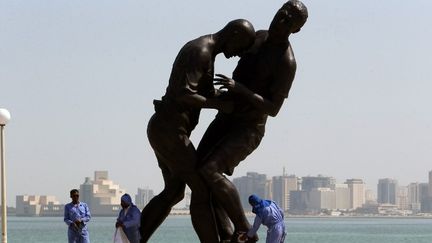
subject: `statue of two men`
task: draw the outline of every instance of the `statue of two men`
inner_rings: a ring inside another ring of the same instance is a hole
[[[141,213],[141,242],[147,242],[153,233],[168,215],[172,207],[184,197],[185,184],[191,188],[192,194],[190,209],[193,227],[202,243],[236,242],[237,237],[251,228],[242,208],[237,190],[230,180],[223,175],[231,175],[236,166],[257,148],[264,134],[267,116],[276,116],[288,94],[295,76],[296,63],[289,39],[290,34],[298,32],[307,20],[308,15],[306,6],[298,0],[289,0],[277,12],[272,21],[268,30],[255,31],[250,21],[240,19],[229,22],[224,28],[216,33],[202,36],[185,44],[175,59],[166,92],[162,99],[154,101],[155,112],[148,124],[148,137],[162,171],[165,184],[163,191],[151,200]],[[188,137],[197,124],[201,108],[217,109],[218,113],[207,129],[196,149]],[[241,56],[231,78],[218,73],[214,79],[214,66],[215,56],[222,53],[227,57]],[[253,242],[257,240],[256,235],[248,241]],[[214,84],[221,85],[220,89],[215,89]]]

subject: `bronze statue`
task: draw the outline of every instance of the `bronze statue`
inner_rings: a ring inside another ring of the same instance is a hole
[[[219,242],[207,185],[196,169],[198,164],[196,149],[189,139],[190,134],[197,124],[201,108],[217,109],[221,112],[231,112],[233,107],[232,102],[219,99],[213,84],[215,56],[221,52],[228,58],[239,54],[245,51],[254,43],[255,31],[251,23],[246,20],[240,19],[229,22],[222,30],[214,34],[205,35],[186,43],[182,48],[175,59],[166,92],[161,101],[154,100],[155,112],[148,124],[148,139],[155,153],[164,178],[165,186],[162,192],[151,200],[147,206],[142,210],[141,219],[141,242],[147,242],[156,229],[168,215],[172,207],[184,197],[185,183],[192,189],[192,202],[190,208],[193,226],[201,242],[210,243],[215,243]]]
[[[296,64],[293,51],[288,39],[291,33],[297,33],[306,21],[308,16],[307,9],[304,4],[296,0],[290,0],[281,7],[273,18],[268,31],[257,31],[255,44],[247,53],[242,54],[239,62],[233,73],[232,79],[220,74],[215,79],[216,83],[228,90],[225,95],[226,99],[234,101],[235,107],[231,114],[219,112],[208,128],[197,148],[200,166],[199,171],[210,189],[213,199],[213,205],[217,213],[219,234],[222,240],[229,241],[231,237],[235,240],[240,233],[249,231],[250,226],[246,218],[235,186],[222,173],[232,175],[234,168],[252,152],[256,149],[264,135],[265,125],[268,115],[276,116],[288,94],[295,76]],[[234,225],[234,237],[231,236],[233,232],[228,217]]]
[[[222,30],[213,35],[203,36],[188,43],[183,47],[175,60],[166,93],[161,101],[154,101],[156,112],[151,119],[148,126],[148,136],[155,153],[165,181],[165,189],[143,209],[141,219],[141,242],[147,242],[151,235],[170,212],[171,207],[184,197],[185,182],[192,190],[191,212],[193,226],[201,241],[205,243],[218,242],[237,242],[237,236],[249,230],[250,226],[244,214],[236,188],[223,174],[231,175],[236,166],[257,148],[264,134],[265,125],[268,115],[276,116],[288,94],[295,76],[296,64],[293,52],[288,39],[291,33],[297,33],[307,20],[307,9],[300,1],[290,0],[281,7],[273,19],[268,31],[258,31],[253,45],[247,53],[243,53],[231,79],[219,73],[214,81],[228,91],[220,95],[213,87],[213,65],[215,56],[222,52],[228,57],[239,54],[252,43],[251,38],[255,38],[252,25],[243,19],[231,22]],[[189,139],[189,135],[196,125],[201,108],[212,108],[220,110],[207,130],[196,151]],[[256,237],[247,241],[255,242]],[[214,211],[217,217],[212,216]],[[230,227],[232,222],[234,230]]]

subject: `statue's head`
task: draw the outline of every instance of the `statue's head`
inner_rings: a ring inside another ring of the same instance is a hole
[[[306,7],[301,1],[297,0],[290,0],[284,4],[278,11],[274,17],[269,29],[269,32],[276,32],[286,34],[294,33],[298,32],[307,20],[308,16],[308,12]]]
[[[239,55],[245,51],[251,46],[252,46],[255,40],[255,31],[253,25],[248,21],[244,19],[238,19],[230,22],[219,32],[223,39],[222,51],[226,58]]]

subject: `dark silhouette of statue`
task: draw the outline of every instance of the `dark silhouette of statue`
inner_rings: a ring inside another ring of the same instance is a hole
[[[232,113],[219,112],[206,131],[197,149],[199,156],[200,166],[199,171],[210,189],[213,199],[213,205],[217,214],[219,234],[222,240],[229,242],[230,238],[236,239],[238,235],[249,230],[250,226],[245,216],[237,190],[230,180],[226,178],[223,174],[232,175],[235,167],[258,147],[265,131],[265,126],[268,115],[273,116],[277,115],[284,101],[288,96],[296,71],[296,62],[292,48],[288,39],[290,34],[298,32],[307,20],[308,14],[307,9],[304,4],[296,0],[289,0],[278,10],[271,23],[268,31],[257,31],[255,44],[247,53],[242,54],[237,66],[234,71],[232,79],[220,74],[215,79],[215,83],[228,90],[225,95],[226,99],[234,101],[234,109]],[[230,220],[234,226],[234,232],[232,231]],[[270,161],[262,161],[263,165]]]
[[[213,84],[214,72],[214,62],[217,54],[222,53],[228,58],[239,54],[245,51],[255,42],[255,31],[251,23],[246,20],[239,19],[229,22],[223,29],[216,33],[203,36],[188,42],[182,48],[175,59],[166,92],[162,99],[154,101],[155,111],[148,124],[147,132],[149,141],[154,151],[161,169],[165,184],[163,191],[151,200],[147,206],[142,210],[141,219],[141,242],[147,242],[153,233],[168,215],[172,207],[183,198],[186,183],[192,190],[192,201],[190,209],[193,226],[201,242],[210,243],[219,243],[215,220],[211,206],[208,187],[202,177],[197,171],[198,159],[196,150],[189,137],[198,122],[199,115],[202,108],[217,109],[221,112],[231,112],[233,108],[232,102],[223,100],[219,98]]]

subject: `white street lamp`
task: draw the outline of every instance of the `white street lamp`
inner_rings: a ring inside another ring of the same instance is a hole
[[[0,108],[0,134],[1,132],[0,139],[0,143],[1,171],[1,206],[2,228],[2,243],[7,243],[7,216],[6,195],[6,177],[5,158],[5,154],[4,129],[6,124],[7,124],[11,117],[9,111],[5,109]]]

